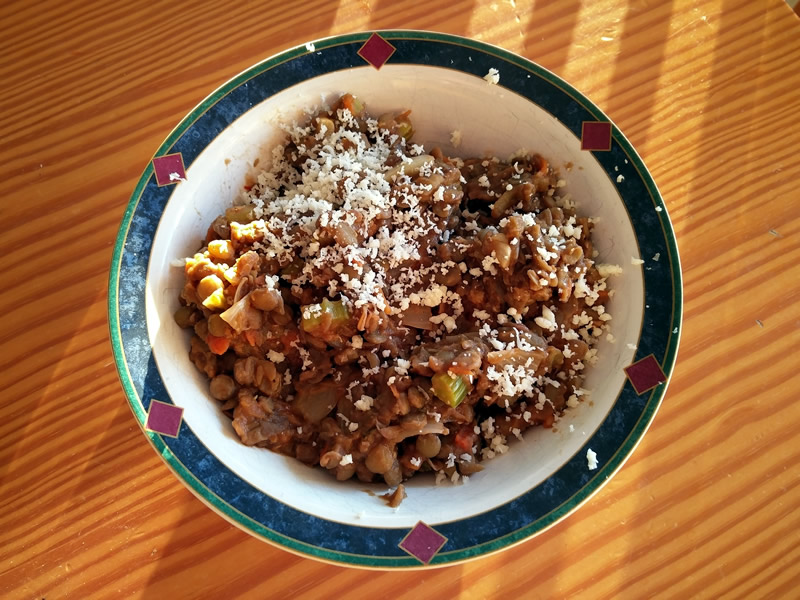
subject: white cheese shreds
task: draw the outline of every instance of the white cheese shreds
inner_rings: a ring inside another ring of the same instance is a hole
[[[403,375],[407,375],[409,369],[411,365],[410,361],[404,359],[398,358],[396,362],[395,369],[399,374]]]
[[[598,264],[596,266],[597,270],[601,277],[606,278],[611,276],[620,275],[624,272],[621,267],[617,265],[607,264]]]
[[[363,411],[367,411],[371,409],[375,400],[370,396],[366,395],[362,395],[361,398],[354,403],[355,407],[359,410]]]
[[[351,454],[347,454],[342,457],[342,458],[339,463],[340,466],[345,466],[351,464],[353,464],[353,458]]]
[[[484,77],[484,81],[485,80],[491,84],[498,84],[500,79],[499,71],[494,68],[490,68],[488,72]]]
[[[269,350],[267,354],[267,358],[274,363],[279,364],[285,360],[285,356],[281,353],[273,350]]]
[[[587,460],[587,465],[589,470],[593,470],[597,469],[598,465],[597,458],[597,454],[592,450],[588,448],[586,456]]]

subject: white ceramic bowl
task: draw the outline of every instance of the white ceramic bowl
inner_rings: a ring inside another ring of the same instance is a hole
[[[519,57],[485,44],[440,34],[395,31],[380,33],[397,50],[379,70],[358,55],[369,33],[326,39],[273,57],[231,80],[190,113],[156,153],[157,157],[180,153],[186,168],[183,180],[159,187],[152,163],[144,172],[126,214],[115,251],[109,295],[112,339],[122,381],[138,421],[169,465],[206,502],[249,532],[310,556],[351,564],[388,568],[452,563],[494,551],[537,533],[561,519],[589,497],[620,467],[646,430],[666,389],[666,381],[638,395],[623,368],[652,354],[667,380],[675,358],[680,329],[681,285],[678,255],[665,207],[640,157],[612,124],[609,150],[581,150],[584,122],[608,122],[596,107],[556,76]],[[416,142],[464,157],[489,154],[504,157],[524,147],[540,153],[561,169],[580,214],[598,218],[593,237],[601,262],[623,266],[623,273],[611,280],[615,293],[608,306],[615,343],[604,340],[584,386],[592,391],[591,400],[568,412],[555,431],[535,428],[466,484],[434,486],[431,477],[416,477],[408,483],[408,497],[395,511],[364,490],[381,493],[386,489],[354,481],[338,482],[325,473],[268,451],[243,446],[208,393],[207,381],[188,360],[188,335],[172,321],[184,275],[172,262],[195,251],[210,222],[236,198],[257,160],[264,161],[282,136],[278,123],[302,119],[305,112],[346,91],[363,98],[372,114],[411,108]],[[398,545],[420,520],[448,539],[438,553],[416,557]],[[146,425],[152,400],[184,409],[177,437],[170,437]],[[585,457],[589,447],[598,454],[599,469],[589,471]],[[482,79],[491,67],[500,71],[497,86]],[[460,130],[463,144],[451,147],[451,131]]]

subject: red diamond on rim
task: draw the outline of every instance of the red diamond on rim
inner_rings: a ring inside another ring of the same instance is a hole
[[[448,540],[432,528],[420,521],[411,530],[400,543],[398,546],[404,550],[424,564],[428,564],[435,555],[444,545]]]
[[[612,131],[610,122],[588,121],[582,122],[581,145],[581,150],[609,151],[611,147]]]
[[[159,187],[180,182],[186,180],[185,170],[181,153],[175,153],[154,158],[152,161],[155,174],[156,181]]]
[[[151,401],[145,428],[150,431],[177,438],[182,420],[183,408],[182,408],[153,399]]]
[[[624,368],[625,373],[632,384],[637,394],[640,395],[652,389],[661,383],[666,381],[666,376],[656,358],[652,354]]]
[[[375,68],[380,69],[388,60],[397,49],[377,33],[373,33],[367,41],[362,46],[357,53],[361,57]]]

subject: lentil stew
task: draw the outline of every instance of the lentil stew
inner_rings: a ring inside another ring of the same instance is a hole
[[[198,252],[185,260],[185,280],[175,321],[193,332],[188,356],[209,379],[209,389],[244,444],[269,449],[325,469],[340,480],[382,481],[393,488],[419,472],[434,472],[437,480],[465,481],[483,468],[482,460],[507,452],[511,440],[533,426],[550,427],[589,392],[581,387],[584,369],[596,360],[596,342],[609,328],[607,276],[616,270],[595,263],[591,219],[577,214],[557,171],[541,155],[526,153],[507,159],[450,157],[412,142],[413,128],[408,111],[370,117],[362,100],[346,93],[332,106],[318,111],[303,124],[286,127],[286,142],[274,149],[269,166],[236,204],[212,222]],[[399,502],[405,494],[400,489],[391,496]]]

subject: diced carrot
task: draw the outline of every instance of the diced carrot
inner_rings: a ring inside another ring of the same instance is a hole
[[[454,374],[462,375],[467,376],[473,374],[471,369],[467,366],[456,363],[448,367],[448,371]]]
[[[466,451],[470,450],[473,444],[474,433],[468,426],[464,426],[457,433],[454,438],[454,442],[456,446],[462,450]]]
[[[344,108],[352,112],[353,106],[353,99],[352,95],[348,94],[346,94],[341,98]]]
[[[341,99],[342,105],[355,116],[359,116],[363,112],[364,108],[364,104],[357,98],[350,94],[345,94]]]
[[[212,353],[219,355],[224,354],[228,349],[230,345],[230,341],[228,339],[211,335],[209,334],[206,340],[208,346]]]
[[[283,347],[283,352],[287,353],[291,352],[292,346],[293,343],[298,340],[299,337],[297,331],[289,331],[280,337],[280,341]]]
[[[545,158],[541,157],[538,157],[540,162],[539,168],[539,172],[543,174],[546,174],[549,166],[548,162]]]

